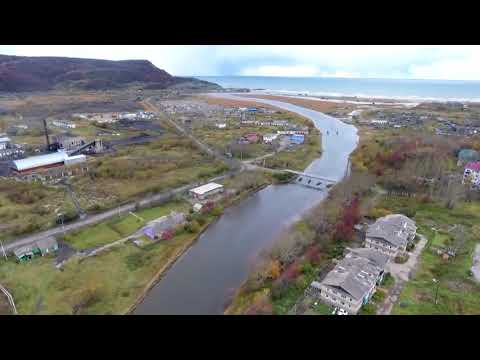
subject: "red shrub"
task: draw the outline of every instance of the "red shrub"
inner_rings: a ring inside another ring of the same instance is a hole
[[[299,264],[295,262],[291,264],[286,268],[281,277],[282,280],[290,281],[294,280],[301,274],[301,270],[299,265],[297,265]]]
[[[207,214],[211,212],[215,206],[215,203],[212,201],[208,201],[203,205],[201,210],[203,214]]]
[[[358,197],[357,197],[352,200],[348,206],[344,207],[342,216],[340,220],[337,224],[334,236],[336,240],[350,240],[353,235],[353,229],[354,225],[360,221],[360,209],[359,207],[360,203]]]
[[[175,232],[171,229],[166,229],[168,230],[163,231],[161,235],[161,240],[169,240],[173,237],[174,233]]]
[[[306,251],[305,256],[306,260],[311,262],[312,263],[319,263],[321,259],[321,253],[320,249],[318,245],[313,245]]]

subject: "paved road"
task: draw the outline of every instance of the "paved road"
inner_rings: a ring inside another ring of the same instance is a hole
[[[121,214],[124,214],[135,210],[137,202],[131,202],[129,203],[101,213],[89,215],[83,219],[61,226],[56,227],[45,231],[19,238],[5,244],[4,243],[5,252],[11,252],[17,247],[31,244],[46,237],[59,235],[85,226],[95,224]],[[199,186],[206,182],[196,182],[196,183],[185,185],[172,190],[167,191],[153,195],[148,196],[139,201],[138,200],[139,207],[147,207],[154,204],[163,202],[175,195],[186,191],[195,186]],[[237,172],[231,172],[226,174],[216,177],[207,181],[207,182],[218,181],[235,174]]]

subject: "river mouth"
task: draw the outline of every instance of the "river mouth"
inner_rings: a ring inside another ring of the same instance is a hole
[[[219,220],[210,226],[190,249],[183,254],[164,276],[150,291],[143,301],[136,308],[133,314],[223,314],[225,306],[237,288],[245,281],[258,253],[269,246],[283,229],[325,198],[328,193],[328,188],[319,190],[296,184],[271,185],[252,195],[238,204],[226,210]],[[340,181],[345,175],[349,166],[349,155],[356,147],[358,140],[356,127],[319,112],[279,101],[254,98],[252,101],[260,102],[294,112],[311,119],[322,134],[322,154],[309,165],[305,171],[312,174]],[[227,94],[214,95],[235,99],[235,95]]]

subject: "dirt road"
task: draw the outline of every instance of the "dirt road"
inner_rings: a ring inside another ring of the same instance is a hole
[[[411,253],[407,262],[403,264],[398,264],[393,262],[387,263],[387,269],[395,279],[395,284],[386,297],[383,303],[378,307],[377,315],[388,315],[392,312],[393,307],[398,300],[405,284],[409,280],[416,268],[418,261],[420,255],[428,240],[422,235],[418,234],[421,240],[416,245],[414,251]]]

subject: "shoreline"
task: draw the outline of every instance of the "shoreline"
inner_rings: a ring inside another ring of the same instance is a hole
[[[257,92],[259,91],[252,91],[248,93],[238,93],[234,94],[246,98],[251,97],[260,97],[265,96],[285,98],[300,99],[323,102],[340,104],[363,105],[388,106],[397,106],[414,107],[423,102],[434,102],[433,100],[423,100],[417,99],[417,100],[397,98],[373,97],[338,96],[308,95],[299,93],[291,94],[273,91]],[[448,100],[436,101],[435,102],[448,102]]]

